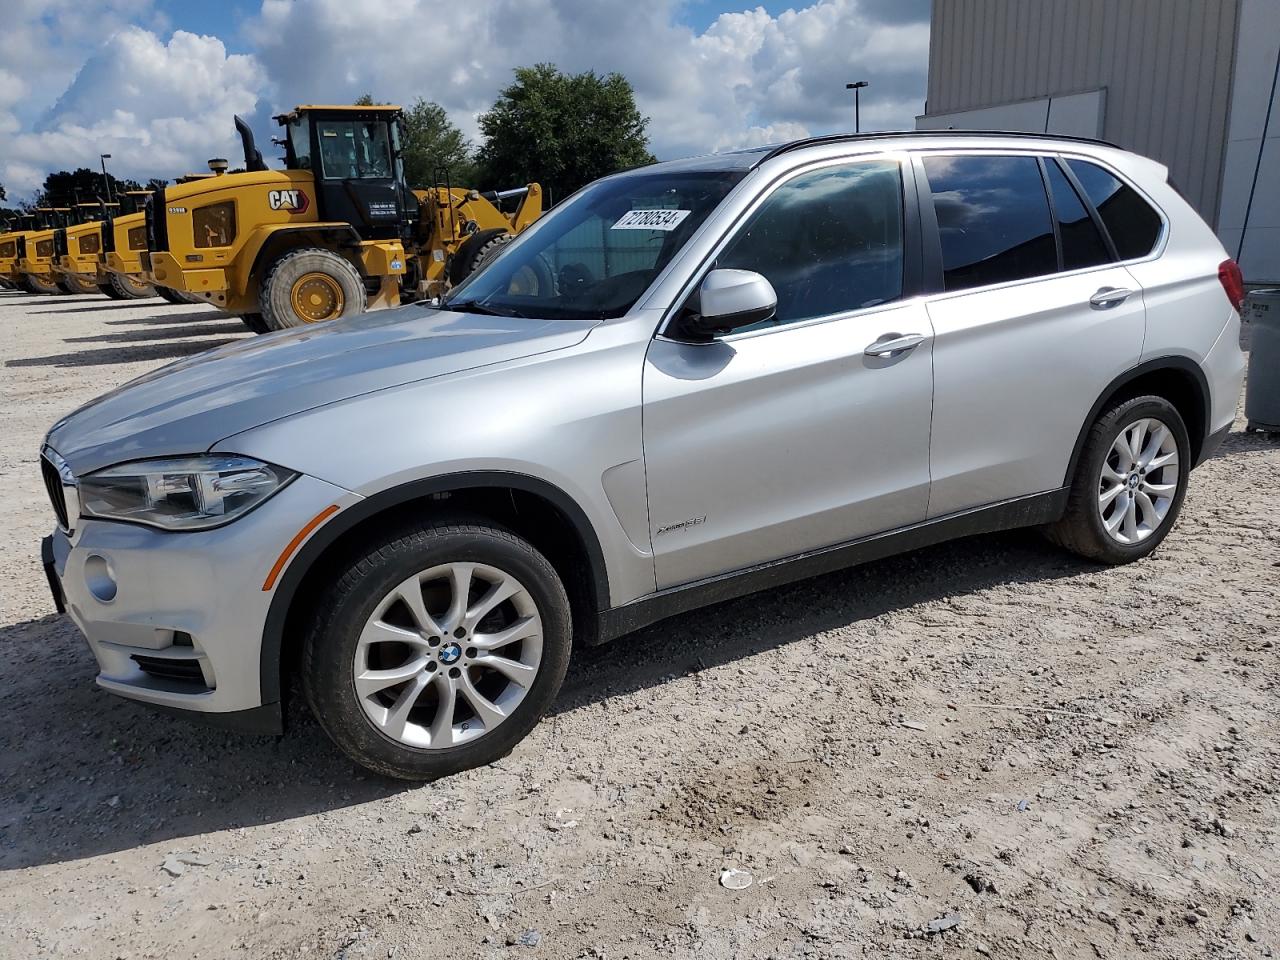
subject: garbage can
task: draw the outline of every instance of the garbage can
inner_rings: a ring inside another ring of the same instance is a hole
[[[1245,317],[1249,330],[1250,350],[1245,403],[1246,429],[1250,431],[1280,432],[1280,289],[1254,290],[1248,295],[1245,306]]]

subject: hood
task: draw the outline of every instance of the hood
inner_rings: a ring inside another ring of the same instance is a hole
[[[433,310],[411,305],[243,340],[161,368],[87,404],[54,425],[46,439],[78,476],[123,461],[203,452],[222,439],[266,423],[355,396],[465,370],[569,347],[582,341],[597,321],[546,321]]]

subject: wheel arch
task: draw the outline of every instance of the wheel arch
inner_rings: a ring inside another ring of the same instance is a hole
[[[242,253],[243,259],[250,262],[249,269],[240,273],[237,294],[243,296],[252,293],[256,299],[260,280],[271,262],[291,250],[309,246],[314,246],[334,250],[354,265],[363,278],[364,274],[358,260],[342,255],[337,249],[346,243],[360,243],[359,233],[349,224],[335,223],[308,223],[304,224],[279,224],[261,228],[253,239],[247,243]]]
[[[1149,393],[1163,397],[1175,406],[1186,424],[1191,447],[1192,465],[1198,465],[1203,451],[1211,418],[1210,410],[1211,396],[1207,378],[1199,365],[1187,356],[1171,355],[1145,361],[1115,378],[1102,392],[1091,408],[1079,431],[1063,482],[1065,487],[1071,484],[1090,429],[1104,408],[1117,401]]]
[[[422,516],[446,502],[445,511],[498,521],[524,537],[547,556],[569,592],[576,635],[593,644],[601,611],[609,604],[608,580],[601,543],[586,513],[568,494],[548,481],[516,472],[476,471],[427,478],[385,490],[350,505],[317,529],[288,564],[278,582],[265,620],[260,653],[260,694],[264,705],[281,701],[285,693],[284,682],[300,646],[300,621],[305,613],[299,601],[326,578],[364,536]],[[573,539],[558,536],[557,524],[567,524]]]

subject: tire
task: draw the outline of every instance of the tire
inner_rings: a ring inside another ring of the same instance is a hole
[[[513,238],[510,232],[501,228],[479,231],[462,243],[450,261],[448,272],[448,278],[451,285],[457,285],[497,255],[501,248]]]
[[[1164,398],[1149,395],[1116,402],[1102,412],[1088,432],[1070,489],[1065,517],[1046,528],[1046,536],[1060,546],[1090,560],[1113,565],[1136,561],[1152,553],[1176,523],[1185,496],[1191,465],[1190,443],[1185,423],[1176,408]],[[1137,442],[1136,458],[1129,454],[1131,440]]]
[[[378,773],[407,780],[431,780],[495,761],[505,755],[530,732],[555,698],[567,669],[571,646],[571,620],[565,588],[547,560],[527,542],[507,530],[486,523],[445,520],[370,538],[336,574],[335,583],[310,595],[320,600],[305,636],[301,669],[304,694],[316,719],[343,752],[355,762]],[[461,613],[474,608],[501,577],[521,589],[480,618],[473,633],[448,633],[449,621],[458,622],[451,580],[442,571],[462,564],[475,568]],[[502,672],[482,667],[486,651],[470,645],[525,624],[523,638],[497,648],[507,665]],[[378,689],[376,682],[357,692],[357,672],[407,667],[418,670],[413,679]],[[362,646],[361,637],[374,621],[402,624],[427,623],[422,632],[369,630],[369,636],[416,637],[414,645],[377,640]],[[502,716],[471,708],[476,688],[506,707]],[[415,593],[423,601],[416,617],[399,597]],[[508,669],[531,671],[522,684],[508,678]],[[405,722],[397,727],[392,708],[402,704]],[[455,698],[446,711],[445,691],[452,689]],[[445,628],[435,637],[431,617]]]
[[[38,279],[32,274],[27,273],[22,275],[22,288],[27,292],[31,294],[56,294],[60,291],[55,284],[48,284]]]
[[[354,266],[340,256],[322,248],[302,248],[285,253],[270,266],[262,283],[259,304],[263,318],[271,330],[281,330],[357,314],[364,312],[367,298],[363,280]],[[297,307],[298,303],[306,306],[312,313],[303,313]]]
[[[113,299],[131,300],[146,299],[157,296],[157,289],[147,284],[135,281],[130,278],[111,272],[108,284],[114,292]]]
[[[249,330],[257,334],[264,334],[270,332],[270,328],[267,325],[262,315],[258,313],[252,313],[239,315],[240,319]]]
[[[77,276],[66,276],[62,279],[70,293],[78,295],[96,295],[101,293],[96,282],[91,283],[83,280]]]
[[[171,288],[160,286],[154,287],[158,296],[168,302],[175,305],[184,304],[188,302],[180,297],[179,292]]]
[[[105,296],[113,300],[119,300],[124,299],[115,289],[110,282],[100,282],[97,286],[98,291]]]
[[[55,281],[55,286],[60,293],[66,295],[72,295],[78,292],[65,278],[61,278]]]

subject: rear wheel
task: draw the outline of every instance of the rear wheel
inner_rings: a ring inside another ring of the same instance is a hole
[[[353,265],[335,253],[319,248],[302,248],[285,254],[271,265],[263,282],[259,300],[263,318],[271,329],[278,330],[321,322],[364,312],[367,297],[362,277]]]
[[[157,290],[148,284],[135,280],[130,277],[111,272],[108,284],[114,292],[114,298],[127,300],[151,298],[157,296]]]
[[[59,290],[56,284],[44,281],[31,274],[27,273],[22,276],[22,286],[25,291],[32,294],[57,294]]]
[[[248,329],[257,334],[263,334],[270,332],[270,328],[266,323],[261,313],[239,314],[241,320]]]
[[[109,281],[104,281],[97,284],[97,288],[100,293],[109,298],[115,300],[124,299],[115,289]]]
[[[65,275],[62,282],[65,284],[68,292],[74,294],[79,295],[100,294],[97,283],[84,280],[78,276],[72,275]]]
[[[369,540],[329,588],[312,594],[321,600],[304,642],[302,684],[314,715],[340,748],[356,762],[384,775],[415,780],[433,779],[497,760],[529,733],[552,702],[563,680],[571,648],[570,614],[565,590],[550,563],[528,543],[505,529],[486,524],[438,522]]]
[[[183,304],[188,302],[180,297],[179,292],[171,288],[158,285],[155,289],[157,294],[166,301],[172,304]]]
[[[1162,397],[1142,396],[1114,404],[1100,415],[1087,436],[1071,489],[1066,515],[1045,531],[1052,541],[1089,559],[1111,564],[1129,563],[1149,555],[1169,533],[1179,514],[1186,491],[1191,460],[1188,433],[1178,410]]]

